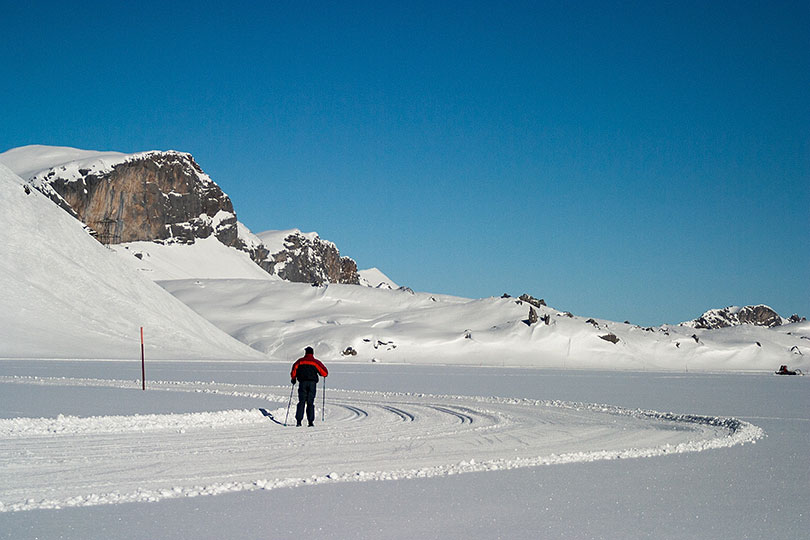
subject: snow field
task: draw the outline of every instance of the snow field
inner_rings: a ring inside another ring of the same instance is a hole
[[[810,323],[796,323],[773,329],[748,325],[718,330],[700,330],[677,326],[649,328],[567,314],[550,307],[532,307],[540,317],[548,317],[549,323],[525,324],[530,305],[515,298],[468,299],[443,295],[333,284],[323,287],[269,280],[227,279],[189,279],[160,281],[162,287],[221,330],[275,360],[297,358],[305,346],[314,346],[317,356],[355,362],[535,367],[561,369],[617,369],[635,371],[703,371],[758,370],[771,372],[783,364],[806,370],[810,351]],[[611,334],[619,338],[615,344],[601,337]],[[344,357],[343,353],[349,346],[358,354]]]
[[[150,392],[192,392],[211,395],[211,408],[217,407],[215,395],[247,397],[256,401],[255,409],[176,414],[0,419],[0,512],[146,501],[337,482],[407,479],[590,461],[648,457],[699,451],[756,441],[764,435],[761,429],[741,420],[558,401],[327,389],[324,423],[318,408],[315,428],[283,427],[290,387],[202,382],[161,381],[150,383]],[[91,387],[137,389],[140,382],[128,380],[0,376],[0,384],[47,385],[63,392]],[[293,395],[291,423],[296,399]]]

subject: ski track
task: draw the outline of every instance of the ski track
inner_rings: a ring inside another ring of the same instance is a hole
[[[738,419],[632,410],[608,405],[503,398],[328,390],[324,423],[317,406],[315,428],[283,426],[290,387],[203,382],[151,381],[150,391],[198,392],[256,399],[256,409],[215,411],[199,413],[116,416],[0,419],[0,512],[145,501],[337,482],[405,479],[601,460],[648,457],[705,450],[752,442],[764,436],[763,429]],[[70,378],[0,377],[0,383],[139,389],[140,381]]]

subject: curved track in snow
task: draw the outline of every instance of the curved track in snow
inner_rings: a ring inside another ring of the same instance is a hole
[[[693,452],[754,441],[764,435],[759,427],[734,419],[633,410],[606,405],[513,399],[329,390],[323,423],[320,393],[315,428],[283,426],[290,387],[164,381],[150,383],[151,391],[211,393],[255,399],[256,409],[218,411],[213,397],[210,412],[119,416],[0,419],[0,512],[139,501],[333,482],[415,478],[543,465]],[[0,377],[0,383],[120,388],[138,388],[136,381],[19,377]]]

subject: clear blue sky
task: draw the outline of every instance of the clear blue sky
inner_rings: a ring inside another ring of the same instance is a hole
[[[647,325],[692,319],[709,308],[765,302],[784,315],[810,315],[810,3],[802,1],[566,2],[152,2],[10,2],[1,0],[0,151],[30,143],[130,152],[153,149],[188,150],[233,200],[239,219],[255,232],[296,227],[333,241],[362,268],[377,266],[397,282],[417,290],[477,297],[528,292],[573,313]]]

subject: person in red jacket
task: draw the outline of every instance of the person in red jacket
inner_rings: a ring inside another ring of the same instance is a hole
[[[293,364],[291,372],[291,382],[294,386],[297,380],[299,384],[298,395],[299,400],[296,411],[296,418],[297,426],[301,426],[305,408],[309,427],[314,426],[315,410],[314,404],[319,374],[324,377],[328,377],[328,371],[324,364],[314,357],[314,351],[312,347],[305,347],[305,356],[301,357]]]

